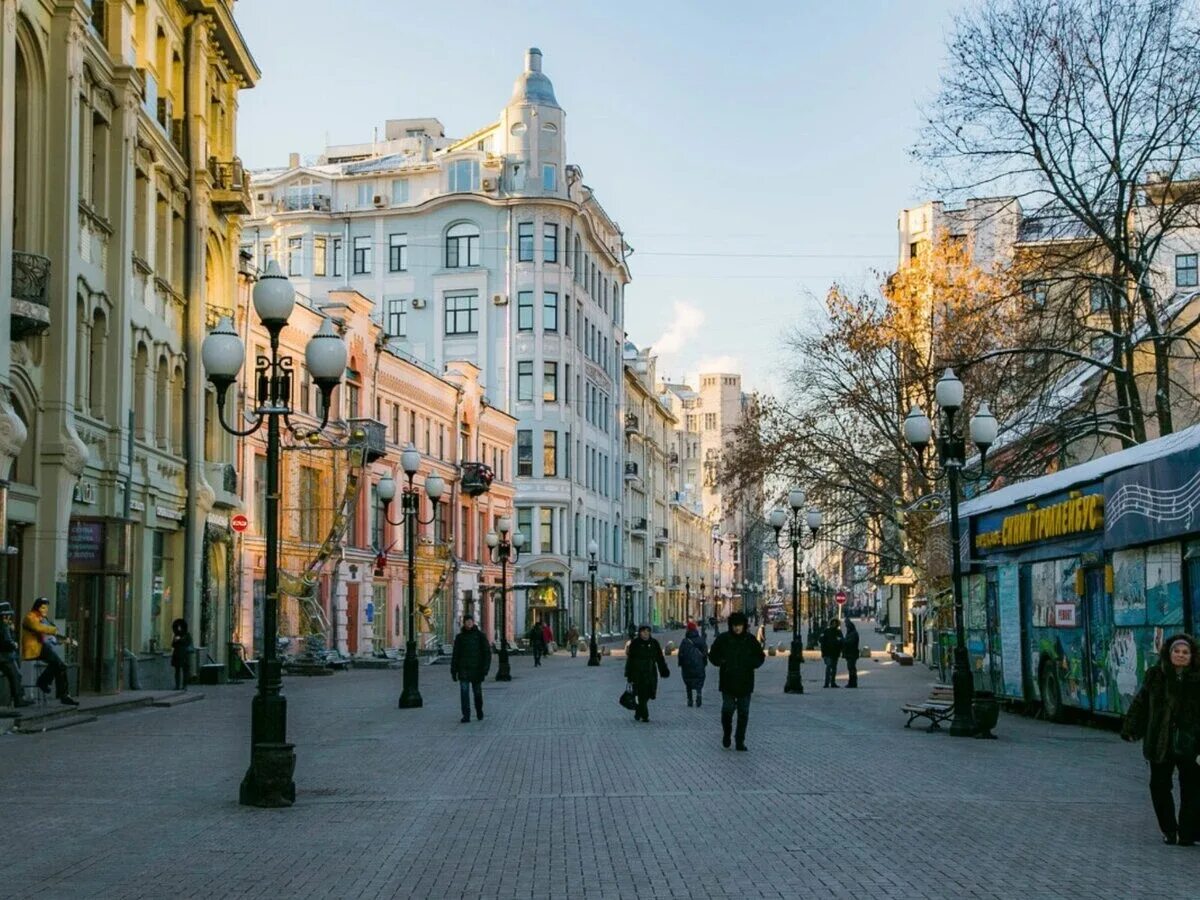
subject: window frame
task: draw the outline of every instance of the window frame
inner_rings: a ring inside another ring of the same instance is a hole
[[[542,330],[545,332],[558,332],[559,305],[559,294],[555,291],[543,291],[542,318]]]
[[[445,252],[444,257],[445,267],[449,269],[474,268],[480,266],[481,240],[481,230],[471,222],[459,222],[447,229],[445,239]],[[463,262],[463,253],[464,241],[466,250],[466,263]],[[473,233],[466,233],[454,234],[460,230],[465,230]],[[453,246],[453,261],[451,260]]]
[[[533,221],[518,222],[517,232],[518,254],[517,262],[534,262],[534,225]]]
[[[451,336],[474,335],[478,333],[479,297],[478,292],[464,292],[462,293],[449,293],[443,296],[443,314],[444,336]],[[467,317],[466,329],[459,329],[460,318],[464,313]],[[460,308],[461,301],[470,301],[465,309]],[[451,316],[455,327],[451,328]]]
[[[533,402],[533,360],[518,360],[517,365],[517,402]]]
[[[558,478],[558,432],[553,429],[543,429],[543,477],[552,478]]]
[[[1200,287],[1200,253],[1182,253],[1175,255],[1175,287]],[[1190,280],[1181,280],[1181,273],[1190,272]],[[1190,265],[1181,266],[1181,260],[1190,260]]]
[[[389,272],[405,272],[408,268],[408,249],[407,233],[389,233]]]
[[[289,277],[296,276],[303,277],[303,236],[289,236],[287,239],[287,273]]]
[[[392,337],[406,337],[407,320],[407,298],[392,298],[387,301],[386,323],[385,332]]]
[[[533,477],[533,452],[532,429],[517,429],[517,468],[516,473],[518,477]]]
[[[549,264],[558,264],[558,230],[559,226],[555,223],[544,223],[542,238],[543,262]]]
[[[559,363],[556,361],[544,360],[543,365],[542,392],[542,402],[547,403],[557,403],[559,394],[558,383],[558,371]]]
[[[368,235],[353,236],[352,275],[369,275],[372,271],[372,238]]]
[[[534,327],[533,296],[533,290],[518,291],[517,314],[517,331],[533,331]]]

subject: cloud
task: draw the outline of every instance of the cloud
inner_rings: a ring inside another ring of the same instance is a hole
[[[653,351],[660,356],[679,354],[699,332],[705,321],[705,314],[701,309],[686,302],[677,300],[673,305],[673,318],[661,336],[651,344]]]

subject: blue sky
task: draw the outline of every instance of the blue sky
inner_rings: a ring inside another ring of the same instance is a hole
[[[635,249],[626,323],[632,341],[660,349],[659,374],[680,377],[713,367],[741,370],[750,388],[773,390],[786,363],[782,335],[813,317],[813,303],[835,279],[864,284],[871,269],[894,264],[896,212],[922,197],[920,169],[907,158],[919,121],[918,105],[933,93],[953,8],[951,0],[902,4],[877,0],[715,3],[668,0],[590,4],[560,2],[415,4],[386,0],[240,0],[235,14],[264,75],[258,87],[241,94],[238,153],[253,168],[285,163],[290,151],[314,156],[330,143],[366,142],[387,118],[436,116],[451,136],[463,135],[495,118],[506,102],[528,46],[538,46],[567,117],[567,151]]]

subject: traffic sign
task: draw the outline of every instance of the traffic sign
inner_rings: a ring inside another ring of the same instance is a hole
[[[845,604],[847,600],[847,596],[845,591],[839,590],[836,594],[836,602],[839,606]]]
[[[233,515],[230,519],[230,525],[233,531],[240,533],[247,531],[249,523],[247,516],[241,513]]]

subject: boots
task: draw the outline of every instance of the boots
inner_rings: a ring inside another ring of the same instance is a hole
[[[696,692],[695,701],[695,707],[702,707],[702,694],[699,688]]]
[[[737,751],[745,751],[748,749],[745,743],[745,737],[747,725],[748,714],[739,711],[737,719],[737,724],[735,736]]]
[[[733,712],[721,712],[721,720],[723,731],[722,746],[727,749],[731,746],[731,736],[733,725]]]

